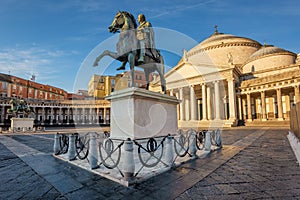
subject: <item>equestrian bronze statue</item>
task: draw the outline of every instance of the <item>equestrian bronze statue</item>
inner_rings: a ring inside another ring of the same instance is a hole
[[[164,61],[160,51],[155,48],[154,41],[154,34],[153,29],[150,23],[151,22],[147,22],[145,16],[142,14],[138,16],[138,20],[140,24],[138,27],[135,19],[133,15],[124,11],[120,12],[120,10],[115,16],[113,22],[108,28],[110,33],[114,33],[119,32],[119,39],[117,43],[117,52],[113,52],[106,50],[95,59],[94,66],[98,66],[98,62],[105,56],[109,56],[113,58],[122,62],[122,65],[116,70],[124,70],[127,62],[129,63],[131,76],[131,87],[134,87],[134,66],[144,69],[146,80],[146,89],[149,90],[149,77],[152,72],[157,71],[160,77],[162,91],[166,94],[166,82],[164,76]]]
[[[33,113],[33,112],[23,99],[17,99],[13,98],[15,99],[11,99],[9,102],[11,106],[11,108],[7,110],[8,115],[9,114],[12,114],[15,118],[16,116],[17,118],[18,114],[23,114],[24,117],[28,117],[29,115]]]

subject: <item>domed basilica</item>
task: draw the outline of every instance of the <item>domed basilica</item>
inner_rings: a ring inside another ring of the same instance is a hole
[[[272,45],[263,45],[252,39],[221,33],[216,30],[212,35],[188,51],[184,51],[182,58],[177,65],[173,68],[165,75],[167,86],[168,94],[175,96],[180,100],[178,107],[178,114],[179,126],[184,127],[192,127],[235,126],[239,123],[249,125],[255,123],[262,123],[265,121],[289,121],[290,113],[290,109],[295,103],[300,101],[299,89],[300,83],[300,62],[297,58],[297,54]],[[160,86],[159,80],[152,84],[152,90],[159,90]]]

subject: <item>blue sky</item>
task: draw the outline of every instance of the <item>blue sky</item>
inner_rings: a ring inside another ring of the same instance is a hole
[[[100,62],[100,67],[96,68],[89,66],[93,58],[104,48],[115,49],[116,36],[108,32],[107,29],[118,10],[125,10],[132,13],[136,18],[139,13],[144,13],[154,27],[158,27],[156,32],[163,32],[156,35],[156,45],[163,50],[166,64],[169,68],[175,65],[180,58],[183,49],[189,49],[206,38],[213,33],[216,23],[220,32],[251,38],[261,43],[271,44],[300,54],[300,42],[299,38],[300,28],[300,0],[253,0],[249,1],[231,0],[167,0],[163,1],[159,0],[146,1],[142,0],[121,1],[109,0],[26,0],[0,0],[0,68],[1,72],[29,79],[33,73],[37,76],[35,81],[59,87],[69,92],[75,92],[79,89],[87,89],[87,83],[93,73],[116,74],[115,68],[121,64],[108,58]],[[166,45],[176,45],[176,50],[169,50]],[[166,33],[171,33],[169,37],[164,37]]]

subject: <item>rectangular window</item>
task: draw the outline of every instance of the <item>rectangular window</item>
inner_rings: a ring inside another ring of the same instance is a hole
[[[7,83],[6,82],[2,82],[2,89],[5,90],[7,89]]]

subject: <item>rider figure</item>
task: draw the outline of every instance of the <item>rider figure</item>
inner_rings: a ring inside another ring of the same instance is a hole
[[[22,99],[20,99],[19,104],[19,110],[23,110],[22,111],[26,110],[26,104],[24,100]]]
[[[138,61],[139,64],[143,64],[145,60],[145,54],[147,49],[151,50],[150,51],[155,49],[154,40],[154,34],[151,23],[146,21],[144,14],[139,14],[138,17],[138,22],[140,23],[137,29],[137,38],[139,42],[140,48],[140,55]]]

